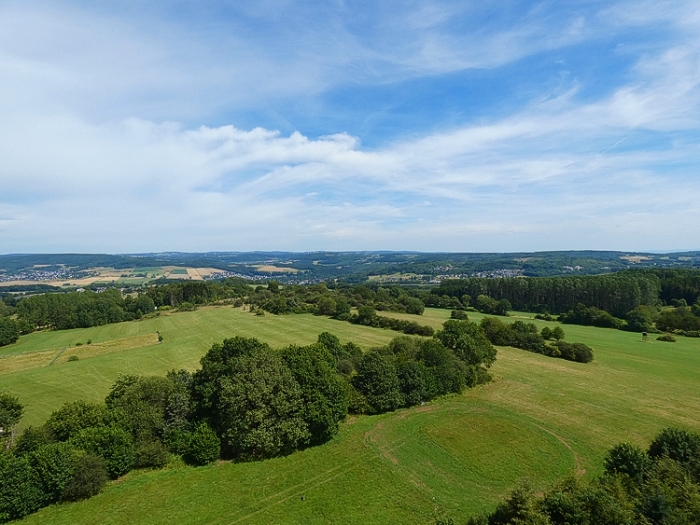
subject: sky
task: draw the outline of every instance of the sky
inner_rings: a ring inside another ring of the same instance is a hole
[[[114,253],[278,250],[287,251],[403,250],[465,252],[505,252],[584,249],[632,251],[700,249],[700,3],[696,0],[436,1],[325,1],[65,0],[0,0],[0,253]]]

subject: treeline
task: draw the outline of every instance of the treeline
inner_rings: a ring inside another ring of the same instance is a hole
[[[213,345],[200,362],[202,367],[193,374],[183,370],[160,376],[122,376],[113,384],[103,403],[69,402],[52,414],[43,426],[29,427],[17,437],[15,430],[24,410],[17,398],[0,392],[0,522],[18,519],[49,504],[87,498],[98,493],[109,479],[115,479],[136,468],[163,468],[176,454],[192,465],[205,465],[220,458],[248,462],[288,454],[296,450],[325,443],[338,432],[338,424],[349,414],[375,414],[415,405],[445,394],[454,393],[490,380],[488,371],[497,354],[479,326],[471,322],[451,320],[431,340],[398,336],[389,345],[364,352],[354,343],[343,344],[330,333],[319,334],[317,343],[303,347],[291,345],[278,352],[259,340],[235,337]]]
[[[520,320],[507,324],[495,317],[486,317],[481,320],[480,326],[492,344],[502,346],[509,346],[544,355],[576,362],[587,363],[593,361],[593,349],[582,343],[572,343],[563,341],[565,335],[563,329],[559,326],[552,329],[545,327],[540,332],[534,323],[526,323]]]
[[[446,280],[432,291],[436,295],[461,298],[465,295],[471,297],[486,296],[498,301],[507,299],[515,310],[538,312],[563,313],[572,309],[579,303],[601,309],[619,317],[641,305],[656,305],[662,287],[659,278],[651,272],[634,272],[630,271],[597,276],[577,276],[530,278],[507,278],[495,279],[477,278]]]
[[[469,520],[466,525],[696,525],[700,523],[700,434],[680,429],[668,428],[661,431],[645,451],[629,443],[618,444],[608,451],[604,463],[605,473],[595,481],[586,482],[576,477],[566,479],[544,494],[536,494],[526,486],[517,489],[492,512]],[[455,523],[450,519],[441,523]]]

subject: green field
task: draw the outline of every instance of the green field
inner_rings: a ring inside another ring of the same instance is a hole
[[[81,503],[49,507],[26,519],[26,523],[56,524],[291,523],[433,523],[436,516],[452,516],[459,522],[478,511],[490,508],[523,478],[529,478],[539,489],[572,472],[589,477],[600,473],[603,453],[610,445],[627,439],[643,446],[664,426],[677,425],[700,430],[700,340],[682,338],[676,343],[642,342],[639,334],[587,327],[564,326],[567,340],[584,342],[594,348],[596,360],[589,364],[572,363],[508,348],[500,348],[491,384],[421,406],[379,416],[351,418],[331,443],[282,458],[247,464],[222,463],[201,469],[176,465],[165,471],[135,472],[108,486],[101,495]],[[0,352],[0,385],[20,397],[27,409],[24,425],[40,423],[66,400],[81,398],[101,400],[118,373],[161,374],[172,368],[194,368],[211,343],[234,335],[255,336],[277,347],[290,343],[309,344],[322,330],[337,334],[343,342],[353,340],[365,348],[385,343],[398,334],[307,315],[257,317],[237,309],[221,307],[164,316],[147,320],[75,331],[36,333]],[[437,327],[449,316],[449,311],[428,309],[417,322]],[[66,362],[71,352],[83,354],[78,362]],[[158,329],[165,338],[161,345],[152,337]],[[62,348],[66,348],[50,367],[45,358],[54,358]],[[22,369],[7,364],[30,360]],[[470,313],[470,319],[478,321],[482,315]],[[74,346],[92,339],[92,345]]]

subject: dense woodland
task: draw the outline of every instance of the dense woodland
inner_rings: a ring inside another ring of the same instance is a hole
[[[479,326],[468,321],[451,320],[430,340],[398,336],[387,346],[363,351],[351,341],[343,345],[333,334],[321,333],[316,344],[303,347],[290,346],[278,351],[256,340],[237,337],[213,345],[201,361],[201,368],[192,374],[183,370],[170,372],[164,377],[121,376],[113,385],[103,404],[72,401],[53,413],[42,427],[29,427],[18,436],[15,431],[24,410],[19,399],[0,391],[0,522],[18,519],[48,504],[87,498],[99,492],[108,479],[115,479],[136,468],[161,468],[169,462],[171,454],[180,455],[188,464],[203,465],[221,458],[239,461],[251,461],[289,454],[295,450],[325,443],[338,432],[338,424],[349,414],[376,414],[414,405],[491,380],[487,370],[496,359],[496,351]]]

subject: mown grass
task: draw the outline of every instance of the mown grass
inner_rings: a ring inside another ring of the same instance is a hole
[[[568,473],[592,477],[600,472],[603,454],[612,444],[628,440],[644,446],[663,426],[677,425],[700,430],[700,340],[682,338],[676,343],[642,342],[639,334],[587,327],[564,326],[567,340],[584,342],[595,349],[595,362],[588,364],[573,363],[509,348],[500,348],[491,384],[421,406],[378,416],[351,418],[331,443],[282,458],[247,464],[222,463],[204,468],[175,467],[170,470],[132,473],[89,501],[47,508],[28,518],[25,523],[58,524],[108,523],[112,524],[355,523],[432,523],[437,516],[452,516],[459,522],[476,512],[489,508],[526,476],[538,488],[544,488]],[[22,397],[30,421],[39,422],[64,399],[101,398],[118,372],[160,373],[171,368],[193,368],[211,343],[236,334],[259,337],[274,346],[311,343],[322,330],[336,333],[343,341],[355,340],[365,347],[384,343],[397,334],[311,316],[257,317],[229,308],[217,308],[74,332],[73,339],[103,341],[162,330],[164,343],[0,376],[0,382]],[[66,337],[58,332],[27,337],[12,352],[35,351],[41,347],[37,337],[56,348],[61,346],[51,337]],[[427,309],[420,324],[439,323],[449,317],[449,311]],[[477,321],[483,316],[470,313],[470,319]]]

